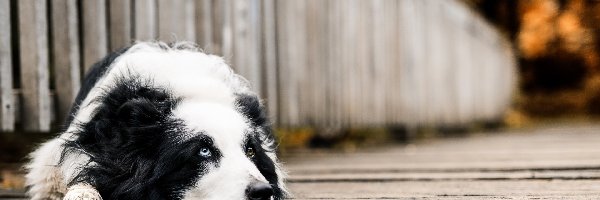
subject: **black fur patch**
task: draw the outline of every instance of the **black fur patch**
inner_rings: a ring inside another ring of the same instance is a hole
[[[238,107],[240,112],[251,120],[252,125],[257,127],[268,126],[270,125],[264,106],[262,106],[259,100],[256,96],[245,94],[237,94],[236,103]]]
[[[244,150],[249,147],[255,148],[255,156],[251,159],[260,172],[270,183],[274,190],[274,199],[283,199],[284,197],[283,191],[279,188],[278,181],[278,177],[275,170],[275,163],[271,158],[267,156],[265,148],[264,150],[261,144],[271,144],[270,149],[275,150],[276,148],[276,144],[271,125],[266,113],[266,111],[264,107],[256,96],[245,94],[237,94],[236,104],[240,112],[249,119],[253,128],[258,130],[260,130],[254,133],[249,133],[245,145]]]
[[[91,164],[85,167],[81,173],[70,184],[74,184],[83,182],[93,185],[105,199],[180,199],[185,191],[196,183],[208,165],[218,165],[221,156],[218,150],[213,145],[212,139],[204,135],[185,140],[181,137],[186,131],[180,121],[171,117],[171,112],[178,102],[167,89],[154,87],[151,81],[145,81],[138,77],[134,76],[130,78],[119,78],[112,88],[107,89],[105,94],[96,99],[100,106],[96,109],[90,122],[80,125],[80,130],[76,133],[79,137],[74,141],[67,142],[65,151],[72,151],[76,153],[85,153],[91,157]],[[205,159],[197,154],[203,146],[212,150],[212,157]]]
[[[252,134],[247,138],[245,148],[251,147],[255,149],[255,153],[254,157],[250,159],[254,164],[260,172],[266,179],[272,187],[274,191],[273,190],[273,195],[274,199],[283,199],[284,197],[283,193],[278,184],[278,177],[275,170],[275,163],[272,159],[266,155],[267,151],[261,147],[262,142],[258,135]]]

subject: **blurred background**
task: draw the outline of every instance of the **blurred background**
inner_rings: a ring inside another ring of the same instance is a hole
[[[247,78],[265,101],[281,142],[282,151],[311,147],[339,147],[347,149],[393,141],[405,142],[417,138],[468,134],[475,131],[525,128],[545,123],[566,122],[594,123],[600,111],[600,28],[596,25],[600,20],[600,4],[594,1],[576,0],[504,0],[307,0],[303,1],[251,0],[0,0],[0,166],[12,166],[24,161],[24,156],[39,142],[56,135],[88,68],[109,52],[129,45],[138,40],[194,41],[207,52],[225,57],[235,71]]]

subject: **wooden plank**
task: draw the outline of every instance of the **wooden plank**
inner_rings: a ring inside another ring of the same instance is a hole
[[[225,1],[213,0],[212,3],[212,30],[212,41],[213,45],[211,47],[211,52],[218,55],[223,56],[223,51],[222,47],[223,43],[223,39],[224,33],[223,35],[224,28],[223,26],[225,17],[223,13],[224,13],[224,4],[226,0]]]
[[[297,199],[372,199],[383,198],[387,199],[420,198],[430,199],[497,198],[513,199],[530,198],[548,198],[589,199],[599,195],[600,173],[600,150],[594,147],[600,140],[600,136],[596,134],[600,126],[587,124],[541,128],[514,133],[497,134],[474,137],[436,140],[404,146],[394,146],[364,150],[352,153],[314,151],[316,152],[294,154],[292,157],[282,157],[289,172],[288,186]]]
[[[50,130],[50,102],[49,97],[48,49],[47,6],[46,1],[42,0],[30,1],[18,1],[19,13],[19,34],[21,74],[22,107],[21,112],[25,113],[22,118],[23,129],[27,131],[35,131],[46,132]]]
[[[433,141],[408,145],[403,147],[395,147],[368,152],[324,154],[320,153],[302,154],[297,154],[298,157],[284,157],[288,168],[294,174],[294,169],[311,170],[367,170],[371,169],[388,170],[405,170],[466,169],[493,169],[497,170],[510,169],[532,169],[542,167],[570,167],[574,168],[600,166],[600,153],[596,147],[600,139],[595,133],[600,127],[587,125],[579,127],[575,126],[556,128],[541,128],[534,131],[517,132],[507,135],[489,135],[464,139],[449,139],[437,142]]]
[[[451,15],[450,9],[452,9],[452,6],[448,5],[448,1],[442,2],[441,9],[442,20],[441,21],[441,27],[445,32],[445,37],[444,41],[446,54],[445,52],[446,60],[445,67],[449,70],[448,74],[452,74],[452,76],[447,76],[446,84],[447,90],[446,92],[448,96],[445,100],[449,106],[444,107],[446,114],[443,118],[443,122],[448,125],[455,125],[457,120],[455,119],[458,115],[459,111],[458,108],[457,95],[461,89],[454,84],[447,84],[450,83],[455,83],[458,76],[457,74],[456,68],[460,67],[457,62],[456,57],[456,46],[460,45],[459,41],[455,40],[457,32],[457,27],[453,25],[454,22]]]
[[[158,35],[157,33],[158,29],[157,10],[157,0],[134,0],[134,19],[133,40],[140,40],[144,41],[156,39]]]
[[[355,32],[354,27],[356,18],[354,6],[352,6],[355,1],[340,1],[338,5],[342,8],[340,21],[341,27],[340,41],[341,55],[341,64],[339,73],[341,74],[341,96],[340,103],[342,115],[341,114],[340,123],[346,127],[351,123],[350,118],[354,112],[354,108],[352,104],[354,101],[352,92],[354,88],[352,82],[355,79],[352,76],[355,63],[353,63],[355,57],[352,52],[354,46]]]
[[[307,103],[305,108],[302,109],[307,110],[305,114],[306,121],[310,122],[318,127],[324,127],[322,116],[325,114],[319,112],[323,111],[321,107],[323,101],[319,100],[322,96],[318,94],[323,89],[321,81],[324,80],[321,76],[324,72],[326,68],[322,67],[323,61],[321,58],[325,49],[321,49],[320,45],[324,36],[321,31],[322,26],[320,22],[323,22],[321,14],[322,4],[317,0],[308,0],[306,7],[306,22],[307,42],[306,49],[307,53],[306,70],[306,76],[311,77],[311,81],[306,81],[303,87],[307,88],[304,94],[308,96],[306,99]]]
[[[247,79],[249,78],[245,76],[247,76],[249,71],[247,62],[249,61],[247,53],[250,51],[244,51],[248,48],[250,48],[248,41],[250,40],[249,25],[248,21],[249,15],[249,1],[243,0],[231,0],[231,6],[232,10],[231,14],[232,30],[232,51],[231,64],[235,71],[243,76]]]
[[[219,33],[219,41],[221,49],[221,55],[227,59],[225,60],[231,60],[233,56],[233,30],[234,26],[233,21],[233,5],[232,0],[220,0],[218,6],[221,18],[219,22],[221,26],[219,28],[221,29]]]
[[[261,69],[259,65],[261,48],[259,44],[260,38],[260,1],[254,0],[233,0],[232,5],[234,12],[232,13],[233,21],[233,53],[232,66],[236,71],[238,73],[247,79],[256,93],[261,94]]]
[[[195,31],[195,25],[194,18],[195,20],[194,1],[192,0],[158,0],[158,7],[160,9],[158,13],[158,39],[165,41],[195,41],[196,36]]]
[[[310,89],[308,77],[307,56],[307,26],[306,21],[307,17],[306,6],[306,1],[294,1],[290,5],[290,21],[286,23],[290,40],[289,65],[291,79],[288,81],[293,82],[290,86],[290,114],[292,124],[296,126],[307,124],[307,117],[310,109],[311,109],[309,101],[310,97]]]
[[[468,180],[557,180],[593,179],[600,179],[600,170],[583,170],[578,169],[574,170],[547,170],[539,171],[529,170],[511,171],[466,171],[450,172],[444,171],[422,172],[358,172],[336,173],[291,174],[287,181],[294,183],[325,182],[381,182],[404,181],[445,181]]]
[[[292,77],[290,81],[293,81],[294,83],[291,89],[291,118],[292,123],[296,126],[306,124],[307,120],[306,121],[307,112],[310,108],[309,99],[309,89],[307,82],[311,82],[307,78],[307,31],[296,31],[299,30],[306,30],[306,1],[295,1],[291,4],[291,12],[292,16],[289,18],[294,19],[288,25],[291,42],[290,59],[290,72]]]
[[[261,15],[262,0],[250,0],[248,6],[248,18],[247,18],[249,27],[248,28],[248,48],[244,54],[248,56],[247,71],[247,77],[252,85],[254,91],[259,95],[263,94],[262,88],[264,77],[262,76],[262,72],[263,68],[260,64],[263,50],[261,44],[261,36],[262,32]]]
[[[328,18],[328,23],[331,28],[328,36],[330,43],[328,45],[332,47],[329,52],[331,57],[328,64],[332,69],[328,71],[330,75],[328,79],[329,81],[328,85],[331,85],[329,91],[332,96],[330,104],[331,108],[332,118],[329,125],[331,130],[335,131],[336,129],[340,129],[342,125],[342,115],[343,117],[342,104],[343,95],[342,88],[345,86],[342,82],[342,75],[341,71],[343,71],[342,46],[343,42],[340,36],[342,33],[342,24],[338,21],[343,18],[342,13],[343,9],[340,5],[344,0],[335,0],[337,1],[329,2],[329,8],[333,9]]]
[[[476,181],[468,180],[466,181],[419,181],[397,182],[357,182],[293,183],[288,184],[289,189],[294,192],[294,198],[299,199],[416,199],[524,199],[593,199],[600,196],[600,180],[565,180],[561,181],[533,180],[517,181],[519,180],[505,181]]]
[[[108,38],[106,8],[106,0],[96,0],[94,1],[81,1],[82,9],[82,31],[83,44],[82,42],[83,53],[82,57],[84,70],[84,74],[90,69],[92,65],[98,61],[108,53]]]
[[[278,71],[278,76],[277,84],[281,90],[278,92],[279,108],[279,124],[283,127],[290,126],[291,122],[290,109],[290,95],[292,88],[290,87],[291,81],[290,82],[289,67],[289,37],[288,30],[286,26],[288,18],[289,8],[290,1],[277,1],[275,12],[277,39],[277,53],[278,57],[277,61]]]
[[[373,84],[373,88],[386,88],[387,75],[386,72],[389,56],[389,52],[385,51],[388,42],[385,31],[386,25],[386,13],[385,7],[387,2],[383,0],[375,0],[370,2],[374,5],[372,5],[373,20],[372,25],[372,49],[374,77]],[[377,122],[385,124],[389,123],[385,120],[386,114],[386,98],[390,94],[386,94],[384,90],[380,89],[373,89],[373,96],[379,96],[372,103],[374,104],[373,111],[375,115],[374,117]]]
[[[303,40],[305,32],[296,30],[304,30],[305,24],[304,20],[305,16],[302,11],[305,2],[297,1],[279,1],[277,4],[277,24],[278,54],[279,78],[278,83],[280,90],[278,99],[280,100],[280,117],[282,125],[287,126],[298,126],[301,119],[301,108],[306,108],[299,103],[302,102],[299,92],[300,87],[299,83],[303,76],[302,71],[306,66],[302,63],[306,61],[305,54],[305,45]]]
[[[130,45],[132,41],[132,29],[131,24],[132,18],[131,11],[132,9],[131,4],[131,0],[108,0],[109,8],[109,39],[110,37],[109,47],[110,51],[114,51],[119,49]]]
[[[10,0],[0,0],[0,27],[5,27],[0,30],[0,121],[0,131],[13,131],[15,122],[15,103],[13,97],[12,60],[11,31]]]
[[[79,50],[79,42],[77,8],[77,4],[76,0],[55,0],[52,5],[52,25],[51,40],[53,41],[52,52],[52,63],[54,75],[55,95],[56,99],[55,103],[57,118],[61,121],[66,118],[72,103],[80,87],[81,76]]]
[[[371,44],[373,35],[372,28],[372,21],[371,3],[367,1],[358,1],[357,3],[359,15],[357,30],[358,35],[356,52],[355,53],[359,59],[357,60],[358,74],[357,87],[358,113],[362,113],[355,116],[359,126],[362,127],[374,126],[376,125],[373,120],[376,117],[374,113],[373,102],[375,99],[370,92],[375,88],[373,84],[375,82],[369,78],[373,77],[373,65]]]
[[[232,10],[231,0],[213,0],[212,3],[212,41],[211,52],[224,57],[227,60],[231,59],[232,55],[232,18],[231,14]]]
[[[328,65],[330,58],[330,51],[328,50],[329,30],[330,26],[329,21],[329,13],[331,9],[330,6],[331,2],[321,2],[315,10],[317,23],[316,33],[318,38],[317,46],[318,50],[318,56],[312,59],[318,59],[318,63],[315,67],[319,70],[316,77],[320,80],[314,85],[318,85],[315,95],[315,100],[318,102],[316,107],[318,115],[316,119],[321,125],[321,127],[328,128],[331,126],[331,120],[329,119],[331,112],[329,105],[332,93],[329,92],[330,86],[327,85],[329,80],[328,79],[332,66]],[[314,7],[316,2],[312,2]]]
[[[262,54],[261,65],[265,67],[263,73],[264,80],[264,84],[262,84],[263,97],[266,97],[266,104],[268,109],[269,115],[276,125],[279,123],[279,111],[278,107],[279,105],[277,81],[278,77],[277,66],[277,56],[276,35],[275,4],[275,0],[264,0],[262,3],[262,23],[262,40],[261,38],[263,52]]]
[[[213,4],[211,0],[200,0],[196,1],[195,8],[195,15],[196,27],[195,25],[196,38],[198,45],[207,52],[212,52],[213,40],[213,33],[212,29],[214,28],[213,21]]]

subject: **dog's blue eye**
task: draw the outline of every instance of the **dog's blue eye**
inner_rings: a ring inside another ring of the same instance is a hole
[[[206,158],[210,157],[212,153],[211,152],[208,148],[204,147],[200,149],[199,155]]]

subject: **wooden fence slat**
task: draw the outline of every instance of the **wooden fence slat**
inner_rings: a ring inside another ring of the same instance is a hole
[[[277,69],[277,54],[276,39],[275,0],[264,0],[262,4],[262,25],[263,32],[261,41],[262,43],[262,60],[261,64],[264,68],[263,74],[264,80],[262,85],[263,97],[267,99],[266,103],[269,111],[269,115],[275,123],[279,122],[278,115],[279,117],[278,100],[278,95],[277,80],[278,76]]]
[[[134,0],[134,20],[133,39],[136,40],[143,40],[141,41],[153,40],[157,38],[157,20],[157,4],[156,0]]]
[[[321,3],[320,6],[315,5],[315,13],[317,17],[317,28],[314,36],[309,37],[309,39],[312,37],[317,37],[317,42],[316,46],[317,56],[312,58],[317,60],[317,63],[314,67],[319,70],[315,74],[316,79],[314,84],[321,87],[315,87],[317,88],[313,95],[316,97],[312,97],[316,103],[315,109],[316,111],[316,115],[315,120],[320,123],[322,127],[328,127],[329,125],[327,118],[328,116],[328,106],[327,108],[328,96],[327,77],[328,75],[323,71],[327,71],[328,65],[327,65],[329,57],[328,58],[329,53],[327,44],[328,18],[329,3]],[[316,3],[317,1],[312,2]]]
[[[338,73],[344,70],[342,54],[343,49],[342,45],[343,43],[341,35],[342,33],[342,26],[339,20],[343,18],[342,14],[343,8],[339,5],[345,0],[334,0],[329,7],[333,10],[330,14],[328,23],[331,28],[329,34],[328,33],[331,48],[330,53],[331,58],[328,64],[331,67],[329,71],[330,75],[329,79],[330,91],[332,95],[330,106],[331,106],[332,118],[330,126],[334,129],[341,126],[343,114],[342,107],[343,92],[344,84],[342,81],[342,73]]]
[[[10,0],[0,0],[0,27],[4,27],[0,29],[0,131],[14,131],[15,115],[15,108],[13,96],[12,61],[11,36],[11,31]]]
[[[158,0],[158,7],[160,9],[158,13],[158,34],[160,40],[167,41],[195,41],[195,27],[194,0]]]
[[[289,100],[290,92],[291,88],[289,86],[290,82],[288,76],[289,78],[288,59],[289,55],[287,51],[289,50],[288,45],[289,41],[285,22],[288,18],[287,14],[288,12],[288,5],[291,1],[277,1],[275,10],[276,20],[277,45],[278,57],[277,61],[278,69],[278,74],[279,72],[277,83],[280,89],[278,98],[279,102],[279,121],[280,125],[289,126],[291,122],[290,117],[290,105]]]
[[[219,12],[221,12],[221,17],[219,22],[221,26],[216,28],[221,28],[219,35],[220,39],[219,41],[221,49],[221,55],[227,59],[231,60],[233,53],[233,19],[232,15],[233,9],[232,0],[221,0],[219,8],[220,8]]]
[[[234,0],[232,1],[234,12],[232,13],[234,26],[233,27],[233,55],[232,64],[236,71],[238,73],[246,78],[251,84],[253,89],[257,94],[261,94],[261,69],[259,65],[261,49],[259,44],[260,36],[260,1],[254,0]]]
[[[373,22],[372,24],[373,26],[371,30],[373,31],[372,44],[373,67],[375,77],[380,77],[374,79],[373,82],[375,88],[385,88],[384,82],[386,79],[381,77],[385,77],[385,71],[386,61],[388,53],[385,51],[386,41],[384,28],[386,27],[385,14],[385,4],[384,0],[374,0],[370,2],[372,3]],[[385,117],[385,95],[384,90],[373,90],[373,96],[378,96],[377,100],[374,104],[373,112],[376,113],[374,117],[376,121],[384,121]]]
[[[106,12],[106,0],[94,0],[92,1],[81,1],[82,7],[82,16],[83,20],[82,29],[83,45],[82,43],[83,53],[83,62],[84,72],[87,72],[92,65],[108,53],[108,46]]]
[[[72,103],[80,87],[81,76],[79,50],[78,18],[77,13],[77,4],[76,0],[54,0],[52,7],[52,26],[51,39],[53,40],[52,53],[52,64],[54,72],[55,98],[57,119],[60,121],[66,118]]]
[[[318,77],[324,73],[318,73],[324,68],[320,65],[324,62],[320,59],[324,49],[320,48],[321,39],[323,38],[320,31],[322,21],[318,20],[322,17],[320,16],[321,12],[319,0],[310,0],[306,2],[306,18],[306,31],[312,36],[307,38],[307,62],[304,70],[306,71],[307,77],[313,77],[311,81],[307,81],[304,85],[309,88],[314,88],[304,93],[304,94],[309,96],[306,98],[307,104],[307,108],[306,119],[309,123],[323,125],[321,118],[323,115],[320,105],[322,105],[319,93],[323,88],[315,86],[322,85],[320,82],[324,78]]]
[[[358,7],[359,15],[357,31],[358,37],[355,55],[357,55],[358,79],[357,84],[357,100],[359,101],[360,105],[358,109],[358,122],[360,127],[366,127],[374,123],[368,123],[374,118],[375,118],[373,105],[375,98],[370,94],[367,93],[371,91],[366,88],[374,88],[374,81],[369,79],[372,75],[372,56],[370,46],[372,39],[372,31],[371,27],[372,23],[372,19],[371,4],[367,1],[358,1]]]
[[[226,0],[211,0],[212,12],[212,28],[211,32],[212,37],[211,42],[212,40],[211,53],[212,53],[223,56],[222,44],[223,38],[223,30],[224,20],[225,16],[223,14],[224,8],[224,1],[228,1]]]
[[[213,21],[213,6],[211,0],[200,0],[196,1],[195,8],[195,15],[196,27],[195,25],[196,38],[198,45],[207,52],[212,52],[213,40],[213,33],[212,29],[214,28]]]
[[[131,0],[108,0],[109,8],[109,39],[110,37],[109,47],[110,51],[114,51],[127,46],[131,43],[132,38],[131,37]]]
[[[49,89],[48,58],[48,45],[47,14],[47,6],[45,0],[18,1],[19,13],[19,35],[21,72],[22,102],[21,107],[23,128],[27,131],[36,131],[46,132],[50,130],[50,110]]]
[[[306,117],[307,111],[311,109],[309,102],[309,96],[307,84],[310,80],[306,80],[307,69],[307,64],[306,31],[296,31],[299,30],[306,30],[306,1],[293,1],[291,5],[290,19],[294,20],[286,23],[288,30],[291,35],[290,39],[291,44],[289,53],[291,54],[289,66],[290,70],[290,81],[294,83],[291,87],[290,101],[291,105],[291,120],[295,126],[306,123]]]
[[[343,115],[342,122],[345,125],[352,124],[353,117],[352,116],[356,114],[353,106],[354,100],[354,84],[353,86],[354,76],[355,58],[353,54],[353,50],[355,43],[354,38],[355,40],[356,34],[354,28],[356,21],[356,10],[353,4],[357,1],[351,0],[345,0],[340,3],[340,7],[343,8],[342,13],[342,18],[347,20],[341,20],[342,29],[341,36],[342,39],[340,47],[342,48],[341,60],[341,71],[343,71],[342,82],[342,96],[341,102]]]
[[[262,97],[263,93],[262,86],[264,77],[262,75],[263,67],[261,64],[261,55],[263,51],[261,44],[262,26],[261,20],[262,0],[250,0],[249,5],[249,34],[250,36],[248,41],[250,48],[245,51],[249,56],[249,60],[248,71],[249,80],[253,85],[253,90]]]

